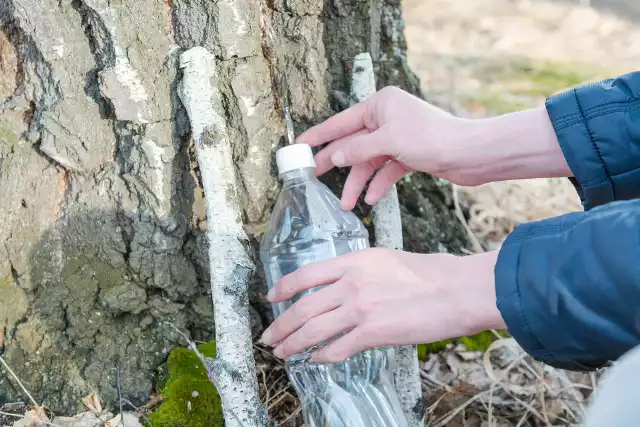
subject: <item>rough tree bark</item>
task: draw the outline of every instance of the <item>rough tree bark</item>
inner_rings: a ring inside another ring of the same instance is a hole
[[[197,45],[205,48],[215,56],[216,79],[233,158],[243,223],[255,250],[278,190],[271,156],[284,134],[274,58],[278,55],[290,86],[291,110],[298,133],[348,105],[353,56],[364,51],[372,52],[378,87],[395,84],[417,94],[420,86],[407,65],[399,0],[271,0],[263,3],[251,0],[0,0],[0,338],[0,352],[39,401],[60,413],[75,412],[82,397],[95,389],[109,405],[116,402],[115,371],[120,366],[122,391],[134,404],[146,402],[171,348],[182,342],[167,320],[199,340],[214,338],[210,285],[209,254],[220,255],[220,248],[207,245],[207,222],[200,170],[197,164],[188,117],[177,93],[180,54]],[[450,197],[428,176],[416,175],[398,186],[402,206],[405,247],[415,251],[454,250],[465,244],[464,234],[451,210]],[[254,337],[271,318],[263,297],[264,285],[259,270],[251,277],[250,308]],[[19,400],[21,391],[0,371],[0,402]],[[275,48],[266,46],[261,14],[267,15],[274,28]],[[341,170],[326,178],[337,192],[345,174]],[[361,203],[357,212],[365,218],[369,213]]]
[[[395,364],[394,378],[396,389],[408,423],[409,427],[419,427],[424,425],[424,399],[421,386],[417,350],[416,346],[400,346],[395,348]],[[403,250],[402,223],[400,205],[396,186],[394,184],[391,189],[374,205],[372,211],[375,239],[375,246],[396,250]],[[352,90],[351,90],[353,104],[361,102],[375,94],[376,90],[374,65],[369,52],[356,55],[353,65]]]

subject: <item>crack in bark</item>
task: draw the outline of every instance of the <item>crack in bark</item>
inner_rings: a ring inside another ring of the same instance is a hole
[[[43,127],[40,123],[43,112],[52,107],[63,98],[57,83],[52,77],[53,72],[50,64],[41,53],[32,37],[26,33],[20,24],[13,0],[6,0],[0,3],[0,16],[5,20],[2,24],[17,56],[18,69],[17,80],[17,87],[14,94],[29,93],[26,86],[28,79],[26,69],[32,69],[36,72],[29,73],[29,77],[38,83],[39,90],[33,90],[31,94],[41,93],[34,99],[28,99],[33,105],[33,112],[27,132],[36,132],[42,138]]]

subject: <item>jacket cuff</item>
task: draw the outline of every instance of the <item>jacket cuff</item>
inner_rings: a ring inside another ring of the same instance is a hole
[[[546,347],[537,336],[527,315],[526,305],[532,302],[523,300],[520,288],[520,259],[522,255],[524,243],[538,236],[548,234],[566,227],[576,222],[579,218],[577,217],[563,224],[541,227],[536,223],[530,223],[521,225],[509,235],[500,250],[495,269],[495,282],[497,306],[506,325],[509,333],[526,352],[534,359],[556,368],[575,371],[593,371],[605,366],[607,361],[591,361],[587,364],[573,358],[565,358],[559,357]]]
[[[546,108],[565,158],[574,176],[571,180],[576,189],[586,210],[596,206],[607,203],[615,199],[613,183],[607,172],[607,167],[600,152],[598,144],[594,137],[577,95],[576,88],[548,98],[546,104]],[[589,90],[587,85],[581,90]]]
[[[518,278],[519,260],[523,241],[527,239],[530,229],[530,224],[525,224],[520,226],[509,235],[500,250],[495,269],[495,279],[497,306],[507,327],[509,333],[523,349],[535,359],[551,364],[554,358],[535,335],[526,316],[519,287]]]

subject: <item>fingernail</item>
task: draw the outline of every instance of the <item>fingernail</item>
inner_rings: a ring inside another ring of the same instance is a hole
[[[344,165],[346,163],[344,153],[341,151],[337,151],[331,156],[331,160],[334,165],[339,167]]]
[[[270,303],[271,302],[275,299],[276,293],[275,288],[271,288],[268,292],[267,295],[267,299]]]
[[[282,359],[283,357],[283,351],[281,346],[279,346],[275,348],[273,352],[274,356],[275,356]]]
[[[365,204],[366,203],[369,205],[373,205],[373,197],[369,194],[371,193],[367,193],[364,200],[365,200]]]
[[[322,363],[321,356],[319,352],[317,351],[313,353],[312,353],[311,357],[311,361],[314,363]]]
[[[272,335],[271,328],[267,328],[262,335],[260,339],[260,342],[264,345],[270,345],[271,343]]]

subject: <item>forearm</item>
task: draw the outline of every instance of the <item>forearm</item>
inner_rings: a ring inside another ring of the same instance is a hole
[[[549,98],[545,107],[509,114],[494,118],[468,121],[469,136],[462,139],[464,149],[456,150],[463,159],[459,166],[467,183],[475,184],[515,179],[551,177],[570,177],[576,187],[586,209],[605,204],[612,201],[640,198],[640,117],[637,113],[640,108],[640,72],[633,72],[617,78],[580,86]]]
[[[572,174],[560,147],[546,109],[542,107],[485,119],[467,121],[469,140],[464,143],[465,148],[460,150],[461,160],[460,170],[465,172],[464,182],[473,185],[505,180],[550,177],[570,177]]]
[[[506,326],[496,302],[495,275],[495,268],[499,253],[498,251],[458,257],[457,261],[459,265],[452,274],[459,275],[457,280],[453,278],[452,282],[466,283],[459,307],[460,311],[459,317],[462,322],[461,329],[454,332],[460,335],[471,335],[489,329],[502,329]]]

